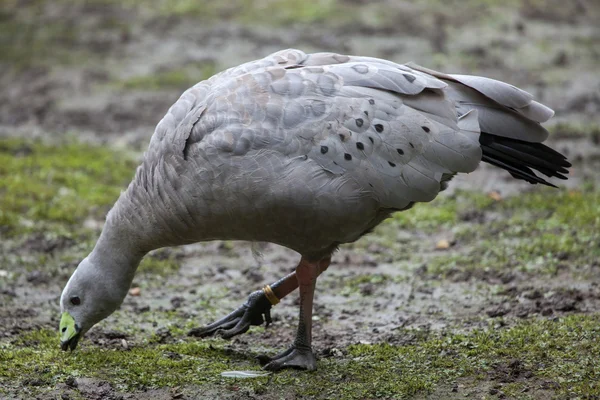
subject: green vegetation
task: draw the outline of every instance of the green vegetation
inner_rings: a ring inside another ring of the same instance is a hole
[[[441,228],[450,226],[458,222],[461,215],[473,210],[484,209],[491,206],[494,202],[493,198],[481,193],[459,191],[455,194],[451,196],[442,196],[430,203],[418,204],[408,211],[397,213],[393,215],[394,227],[398,229],[417,229],[429,232],[437,231]]]
[[[184,90],[200,81],[207,79],[218,72],[219,70],[214,63],[188,63],[184,68],[167,70],[146,75],[135,76],[117,83],[117,85],[126,90],[137,89],[149,90],[172,89]]]
[[[518,376],[502,386],[503,394],[516,396],[536,382],[550,382],[558,395],[594,396],[600,394],[597,359],[600,315],[573,315],[552,321],[535,317],[521,321],[509,328],[476,330],[468,333],[451,329],[438,333],[416,330],[396,330],[394,335],[417,338],[404,346],[359,344],[340,349],[344,355],[319,360],[319,374],[307,374],[291,371],[248,381],[232,381],[237,388],[259,394],[274,393],[354,399],[374,397],[401,398],[443,390],[460,379],[473,389],[498,373]],[[567,260],[569,273],[588,270],[587,266],[600,257],[596,244],[600,239],[600,191],[591,183],[576,191],[536,187],[524,194],[499,200],[484,194],[460,191],[394,216],[371,235],[355,244],[359,250],[376,243],[384,248],[383,257],[398,251],[409,265],[418,265],[426,252],[427,273],[442,279],[451,271],[520,270],[528,274],[555,273]],[[135,159],[116,150],[74,142],[51,145],[38,141],[7,139],[0,144],[0,185],[3,234],[8,238],[0,261],[8,271],[31,271],[44,265],[53,277],[67,264],[74,263],[89,250],[97,233],[80,228],[81,222],[89,217],[101,219],[133,174]],[[54,329],[29,330],[14,341],[0,341],[0,385],[10,388],[35,379],[35,385],[24,385],[31,395],[70,377],[96,377],[126,391],[148,388],[198,385],[203,388],[223,390],[233,383],[219,376],[223,370],[258,369],[254,357],[265,349],[252,347],[246,352],[235,352],[222,340],[199,341],[186,338],[186,331],[198,322],[177,312],[156,310],[132,316],[119,311],[112,318],[111,327],[126,331],[132,339],[127,349],[115,349],[84,342],[79,350],[71,354],[59,351]],[[181,264],[177,250],[160,250],[145,258],[140,268],[142,292],[148,288],[147,277],[156,277],[177,271]],[[381,273],[356,275],[343,282],[348,295],[400,281],[404,278]],[[229,294],[224,287],[213,294],[199,294],[194,303],[202,313],[200,320],[209,320],[208,315],[221,316],[213,303]],[[434,242],[419,239],[440,232],[451,232],[456,243],[447,250],[431,252]],[[145,333],[158,321],[169,326],[169,341],[157,333]],[[263,335],[264,328],[254,328],[249,335]],[[411,232],[408,237],[397,236],[404,231]],[[58,242],[58,250],[47,253]],[[225,241],[225,249],[233,244]]]
[[[572,191],[541,188],[522,195],[491,203],[477,209],[482,215],[481,222],[470,222],[469,226],[458,225],[456,239],[462,245],[430,260],[428,264],[428,271],[436,276],[450,272],[482,270],[486,271],[519,270],[526,273],[536,274],[543,273],[556,274],[567,260],[571,271],[585,274],[591,264],[600,258],[600,248],[596,245],[600,240],[600,191],[592,187],[579,191]],[[486,213],[496,213],[493,222],[485,218]]]
[[[595,143],[600,143],[600,126],[595,124],[587,123],[573,122],[569,123],[562,122],[550,127],[549,130],[553,138],[580,138],[591,137]]]
[[[418,204],[408,211],[397,213],[378,227],[372,235],[368,235],[352,245],[355,249],[371,253],[378,261],[391,262],[406,262],[412,265],[426,264],[428,274],[441,277],[458,272],[484,272],[519,271],[533,275],[546,274],[553,275],[566,268],[582,277],[591,272],[590,268],[600,257],[600,248],[596,245],[600,240],[600,190],[592,184],[588,184],[577,190],[556,189],[545,187],[534,187],[521,195],[498,199],[482,193],[459,191],[451,195],[441,195],[430,203]],[[451,242],[450,248],[431,253],[436,245],[436,236],[445,238]]]
[[[359,399],[368,398],[403,398],[432,391],[438,386],[449,385],[462,377],[470,377],[470,386],[494,374],[505,374],[506,391],[516,393],[538,381],[553,382],[559,395],[576,395],[590,398],[600,395],[600,366],[596,356],[600,351],[600,315],[579,315],[553,320],[528,319],[511,328],[500,330],[492,328],[462,334],[446,332],[439,334],[408,330],[398,331],[398,336],[411,335],[416,338],[412,344],[397,346],[386,344],[357,344],[344,349],[344,356],[320,359],[318,373],[309,374],[289,371],[253,380],[228,380],[220,377],[220,373],[227,370],[257,369],[256,354],[228,350],[226,342],[219,340],[193,340],[182,337],[180,332],[173,331],[176,341],[170,344],[160,344],[152,340],[131,346],[129,350],[110,350],[85,343],[73,353],[62,353],[56,345],[57,335],[53,330],[30,331],[11,344],[4,344],[0,349],[0,382],[16,384],[27,379],[39,379],[38,386],[53,385],[70,377],[86,376],[100,378],[126,390],[196,384],[208,388],[235,386],[258,394],[291,392],[297,396],[313,396],[317,398]]]
[[[386,274],[362,274],[360,275],[355,275],[342,281],[343,288],[340,288],[340,281],[331,281],[332,289],[337,290],[343,295],[348,296],[354,293],[360,293],[366,290],[369,295],[372,289],[370,289],[371,285],[379,288],[391,282],[397,281],[401,278],[396,278]]]
[[[160,249],[162,250],[155,251],[145,257],[138,268],[138,272],[141,272],[150,275],[166,276],[179,270],[181,261],[176,252],[169,249]]]
[[[60,398],[65,390],[70,398],[87,398],[83,390],[61,385],[71,378],[95,378],[110,383],[113,393],[162,388],[203,391],[224,397],[313,398],[361,399],[366,398],[600,398],[600,320],[597,281],[600,253],[600,188],[592,171],[597,170],[600,129],[590,118],[591,91],[573,81],[592,78],[599,57],[592,22],[600,9],[589,3],[537,0],[417,0],[412,2],[327,0],[300,3],[288,0],[245,0],[224,2],[203,0],[0,0],[0,70],[5,71],[5,132],[13,122],[38,129],[52,141],[0,138],[0,397]],[[113,148],[80,143],[74,136],[58,139],[47,130],[75,120],[91,131],[104,128],[96,122],[97,113],[106,112],[114,121],[106,126],[141,126],[166,107],[163,100],[230,65],[287,46],[311,50],[350,51],[420,64],[447,72],[474,72],[511,81],[548,101],[568,87],[557,125],[548,125],[553,139],[567,138],[556,149],[569,145],[575,178],[584,180],[574,191],[533,186],[511,197],[500,198],[475,191],[457,191],[394,216],[352,246],[347,267],[340,259],[319,279],[315,318],[316,351],[330,350],[331,357],[320,356],[318,373],[288,371],[251,381],[220,378],[221,371],[259,369],[255,355],[280,351],[293,333],[297,312],[292,295],[273,311],[274,327],[255,327],[235,341],[190,339],[188,329],[224,316],[267,280],[289,272],[287,253],[269,254],[265,268],[248,268],[254,264],[236,242],[155,251],[143,259],[133,285],[140,291],[129,297],[118,311],[94,328],[73,354],[58,350],[58,294],[76,265],[94,247],[104,216],[134,174],[137,157]],[[387,326],[369,326],[372,314],[397,308],[397,319]],[[338,338],[322,327],[357,326]],[[369,335],[372,328],[375,343],[350,344]],[[127,334],[126,344],[109,336],[115,332]],[[121,92],[132,92],[132,99],[114,100]]]
[[[79,224],[88,217],[102,218],[116,200],[134,174],[137,163],[132,157],[113,149],[89,145],[66,140],[62,143],[50,145],[37,141],[24,141],[20,139],[3,139],[0,143],[0,224],[6,233],[17,233],[24,230],[31,231],[41,231],[46,229],[47,223],[55,223],[61,226]]]
[[[271,25],[284,25],[292,23],[309,24],[323,22],[335,16],[336,12],[341,11],[342,4],[336,0],[320,0],[302,4],[302,6],[288,0],[270,0],[262,1],[246,0],[235,2],[219,2],[184,0],[177,0],[169,3],[156,2],[150,7],[155,13],[163,15],[173,15],[200,18],[206,22],[213,23],[218,21],[229,20],[245,23],[261,23]]]

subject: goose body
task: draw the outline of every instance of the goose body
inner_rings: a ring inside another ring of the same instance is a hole
[[[287,366],[314,367],[306,348],[310,349],[310,324],[306,319],[309,295],[311,308],[315,277],[327,267],[331,253],[341,244],[355,241],[395,211],[408,210],[414,203],[432,201],[455,174],[472,172],[482,160],[508,170],[514,177],[534,183],[550,184],[531,170],[561,178],[569,165],[563,156],[540,143],[549,135],[540,124],[553,116],[552,110],[534,100],[530,94],[508,84],[481,77],[445,74],[409,64],[403,65],[380,59],[324,53],[308,54],[291,48],[225,71],[188,89],[159,123],[136,176],[110,212],[102,234],[93,252],[80,264],[63,293],[61,305],[83,332],[117,308],[127,289],[116,290],[110,306],[92,316],[76,315],[82,307],[70,303],[70,299],[92,289],[81,283],[91,276],[108,276],[105,285],[129,286],[139,260],[148,251],[160,247],[217,239],[277,242],[302,254],[297,275],[272,286],[276,289],[299,284],[304,306],[295,350],[272,360],[271,370]],[[249,299],[243,314],[203,331],[202,335],[236,327],[240,334],[240,322],[255,305]],[[275,299],[288,293],[287,289],[274,290]],[[268,290],[264,296],[275,303]]]

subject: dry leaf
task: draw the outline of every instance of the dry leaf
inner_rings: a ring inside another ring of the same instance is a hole
[[[141,293],[141,289],[138,287],[133,287],[135,288],[131,288],[129,292],[129,295],[134,296],[139,296]]]
[[[435,248],[439,250],[443,250],[448,249],[451,245],[451,243],[446,239],[441,239],[436,243],[436,247]]]
[[[496,201],[501,201],[502,199],[502,198],[501,194],[497,191],[496,192],[495,190],[488,193],[488,197]]]

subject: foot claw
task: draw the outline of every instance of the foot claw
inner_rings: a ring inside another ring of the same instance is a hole
[[[261,290],[250,293],[247,301],[240,307],[228,315],[217,321],[204,327],[193,328],[188,332],[188,336],[194,336],[203,338],[209,336],[218,335],[226,339],[246,332],[252,325],[259,326],[266,322],[267,327],[272,321],[270,313],[271,304]]]

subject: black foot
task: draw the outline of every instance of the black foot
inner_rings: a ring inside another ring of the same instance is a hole
[[[257,357],[264,369],[270,371],[278,371],[282,369],[289,368],[308,370],[311,371],[316,370],[316,358],[311,348],[299,348],[292,346],[291,348],[279,354],[272,358],[264,355],[261,355]]]
[[[266,327],[272,322],[270,314],[270,310],[272,306],[261,289],[250,294],[247,301],[241,307],[219,320],[207,326],[198,328],[193,328],[188,332],[188,336],[205,337],[217,334],[226,339],[244,333],[253,325],[260,326],[266,321]]]

